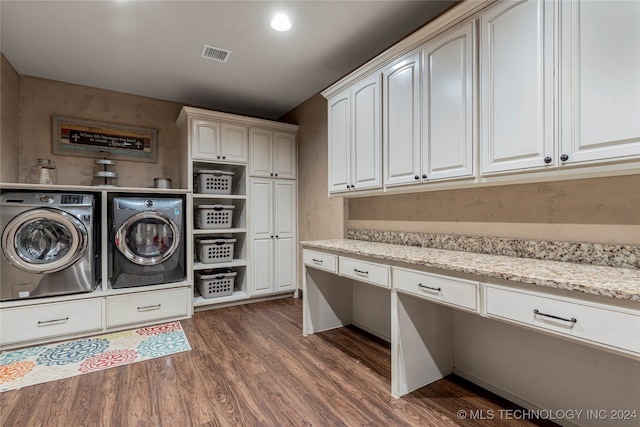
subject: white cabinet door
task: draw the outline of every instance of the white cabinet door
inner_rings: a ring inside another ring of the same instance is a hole
[[[273,202],[272,198],[273,188],[273,180],[252,180],[250,197],[251,215],[249,219],[251,226],[251,232],[252,238],[272,238],[273,234]]]
[[[296,231],[296,184],[292,181],[275,181],[274,194],[274,220],[275,224],[274,229],[275,233],[274,250],[274,290],[277,291],[290,289],[294,290],[296,285],[296,267],[297,263],[295,239]]]
[[[252,240],[252,255],[251,253],[252,277],[253,277],[251,291],[251,295],[259,295],[273,292],[273,238],[263,239],[261,238]]]
[[[350,144],[351,133],[350,126],[351,122],[350,91],[347,90],[328,100],[328,167],[329,181],[328,183],[329,193],[349,192],[351,183],[350,168],[351,145]]]
[[[257,295],[290,290],[295,290],[297,283],[297,269],[296,229],[297,225],[296,182],[292,180],[266,179],[251,179],[251,229],[252,251],[251,256],[252,274],[252,284],[251,289],[252,295]]]
[[[350,184],[354,190],[380,188],[382,184],[380,121],[380,74],[375,74],[352,87],[351,93],[352,104],[351,127],[351,160],[350,164],[352,180]]]
[[[250,158],[249,163],[250,175],[260,177],[270,177],[272,173],[271,169],[272,167],[272,132],[268,130],[256,128],[250,128],[250,145],[249,150]]]
[[[393,64],[383,71],[383,139],[385,158],[385,185],[392,185],[419,182],[421,177],[420,152],[420,92],[419,53],[414,53]]]
[[[481,174],[549,167],[558,164],[554,154],[554,91],[553,85],[554,59],[553,38],[555,2],[532,1],[510,1],[501,3],[481,15],[480,44],[480,80]]]
[[[201,119],[192,119],[192,158],[196,159],[213,160],[219,160],[221,155],[219,145],[220,135],[220,123]]]
[[[296,135],[291,133],[277,132],[273,132],[273,147],[272,152],[273,164],[272,171],[275,177],[279,178],[296,179],[296,174],[297,155],[296,152]]]
[[[640,1],[562,1],[561,6],[562,25],[561,46],[561,115],[561,164],[566,164],[629,157],[640,157]]]
[[[220,151],[221,155],[221,159],[232,162],[245,163],[247,162],[247,136],[248,130],[246,126],[242,126],[226,123],[221,123],[221,147]]]
[[[428,181],[433,180],[469,176],[473,175],[473,147],[475,136],[473,119],[474,61],[475,31],[474,21],[461,28],[427,43],[422,50],[422,166],[422,174],[426,173]]]

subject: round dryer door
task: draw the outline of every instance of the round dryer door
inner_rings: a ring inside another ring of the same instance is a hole
[[[88,236],[87,229],[81,221],[69,213],[54,208],[43,208],[26,211],[17,216],[6,226],[2,236],[2,250],[9,262],[16,267],[30,273],[53,273],[65,269],[72,265],[84,255],[87,248]]]
[[[161,264],[175,253],[179,246],[180,240],[180,230],[174,221],[158,212],[149,211],[137,213],[124,222],[115,234],[115,244],[118,249],[129,261],[142,266],[148,266]]]

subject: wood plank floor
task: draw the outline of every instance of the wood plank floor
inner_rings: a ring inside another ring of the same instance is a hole
[[[181,322],[192,347],[191,351],[0,394],[0,418],[3,426],[331,426],[506,426],[554,425],[548,422],[499,419],[500,409],[518,409],[515,405],[455,376],[448,377],[399,399],[390,396],[390,345],[356,329],[345,328],[305,337],[301,334],[302,300],[289,298],[274,301],[196,313],[192,319]],[[458,410],[494,413],[493,420],[458,419]]]

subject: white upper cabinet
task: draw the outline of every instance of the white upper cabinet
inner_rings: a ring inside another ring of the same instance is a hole
[[[471,22],[463,27],[425,44],[422,51],[422,158],[421,179],[430,181],[441,179],[473,176],[473,171],[475,132],[474,117],[475,59],[475,22]]]
[[[481,174],[511,171],[528,170],[553,166],[558,164],[555,154],[554,143],[554,15],[555,1],[507,1],[481,14],[480,19],[480,120]]]
[[[562,21],[561,48],[561,165],[621,158],[631,156],[640,157],[640,1],[564,1],[560,4]]]
[[[350,165],[351,141],[351,119],[350,96],[350,89],[328,100],[328,157],[329,193],[348,192],[351,186]]]
[[[381,175],[380,105],[380,74],[375,74],[362,80],[349,89],[332,97],[328,102],[329,142],[328,146],[329,156],[329,193],[335,193],[380,188],[382,184]]]
[[[410,183],[421,179],[420,114],[420,52],[414,52],[393,63],[383,71],[383,141],[385,158],[384,167],[385,185],[393,185]]]
[[[296,136],[294,133],[275,131],[263,128],[251,128],[250,131],[249,157],[250,155],[249,167],[251,176],[260,177],[268,177],[292,179],[296,179],[296,166],[297,162],[296,145]]]
[[[192,158],[195,159],[220,161],[224,162],[247,163],[247,127],[229,123],[197,118],[193,118],[192,123]]]

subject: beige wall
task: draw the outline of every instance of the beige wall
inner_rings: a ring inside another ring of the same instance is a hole
[[[152,187],[154,177],[166,177],[179,182],[179,168],[178,129],[174,124],[182,106],[176,103],[89,87],[24,76],[20,76],[20,115],[17,182],[25,182],[30,167],[38,157],[52,158],[58,167],[58,184],[92,185],[92,175],[95,169],[92,158],[52,155],[52,115],[100,121],[110,123],[154,128],[158,130],[158,163],[118,161],[114,170],[119,173],[118,186]],[[2,149],[12,153],[16,148],[6,144],[3,137]]]
[[[335,238],[340,238],[344,237],[345,211],[345,201],[341,198],[328,198],[327,129],[327,102],[319,93],[310,98],[279,120],[300,125],[298,136],[298,232],[299,240],[313,240]]]
[[[385,230],[549,240],[566,241],[580,241],[597,243],[640,244],[640,175],[516,185],[500,186],[351,199],[349,203],[349,216],[347,227]]]
[[[0,56],[0,124],[0,182],[14,182],[18,180],[19,120],[19,78],[18,74],[2,53]]]
[[[361,228],[396,231],[403,231],[565,241],[579,241],[599,243],[640,244],[640,175],[531,184],[499,186],[346,199],[327,197],[327,122],[326,101],[318,93],[281,119],[299,125],[299,240],[309,240],[342,237],[346,228]]]

